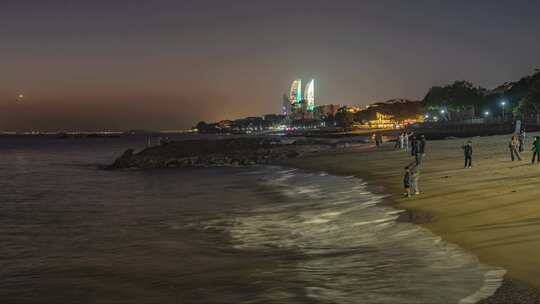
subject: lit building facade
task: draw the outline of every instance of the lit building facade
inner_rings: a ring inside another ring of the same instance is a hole
[[[302,98],[302,80],[300,79],[295,79],[292,84],[291,86],[289,98],[291,111],[293,113],[297,111],[297,110],[301,108]]]
[[[308,111],[313,112],[313,111],[315,107],[315,91],[314,93],[315,86],[314,79],[311,79],[305,88],[304,97],[306,105]]]
[[[288,116],[292,120],[296,120],[313,119],[315,107],[315,80],[313,79],[310,80],[304,88],[302,79],[295,79],[291,85],[290,92],[288,96],[288,107],[284,101],[282,108],[282,113]]]

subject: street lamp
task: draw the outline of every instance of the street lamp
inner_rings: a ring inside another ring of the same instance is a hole
[[[485,111],[487,112],[484,112],[484,114],[486,117],[489,116],[490,112],[489,114],[489,111]]]
[[[501,101],[502,112],[503,116],[503,121],[505,121],[505,109],[506,101],[502,100],[504,101]]]

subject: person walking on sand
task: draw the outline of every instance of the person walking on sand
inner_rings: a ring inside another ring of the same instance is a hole
[[[535,139],[533,143],[532,152],[533,150],[532,164],[534,164],[536,158],[536,163],[540,163],[540,136],[535,136]]]
[[[509,141],[509,146],[511,158],[512,161],[516,160],[514,159],[517,158],[520,162],[521,160],[521,156],[518,149],[519,149],[519,142],[516,136],[512,136],[510,143]]]
[[[471,168],[472,166],[472,155],[473,151],[472,146],[472,141],[469,140],[466,144],[462,146],[462,148],[464,151],[465,164],[464,168]]]
[[[519,152],[522,153],[524,151],[525,147],[525,143],[526,135],[524,130],[521,130],[518,136],[519,146]]]

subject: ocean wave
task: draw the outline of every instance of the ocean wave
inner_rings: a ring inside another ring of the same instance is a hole
[[[289,251],[297,259],[263,276],[280,278],[283,288],[273,287],[249,303],[270,302],[293,302],[298,293],[322,303],[474,303],[493,294],[500,284],[504,270],[479,263],[476,257],[457,246],[443,241],[428,230],[411,223],[396,221],[402,211],[380,204],[385,196],[370,193],[365,182],[355,178],[305,173],[299,170],[286,170],[270,168],[257,181],[265,187],[264,194],[273,197],[265,205],[253,207],[248,216],[237,216],[219,224],[220,228],[231,236],[233,248],[244,251],[261,251],[270,254],[276,249]],[[288,293],[293,288],[297,293]],[[218,223],[208,223],[212,226]]]

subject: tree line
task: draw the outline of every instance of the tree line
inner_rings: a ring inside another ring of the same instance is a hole
[[[486,89],[467,81],[457,81],[451,84],[443,86],[435,86],[430,89],[422,101],[424,109],[428,112],[441,113],[445,114],[440,116],[447,120],[455,120],[460,118],[465,111],[476,117],[482,117],[490,114],[494,116],[500,116],[504,110],[516,117],[522,118],[525,115],[536,115],[540,114],[540,71],[537,69],[533,74],[522,78],[515,82],[509,82],[491,90]]]

